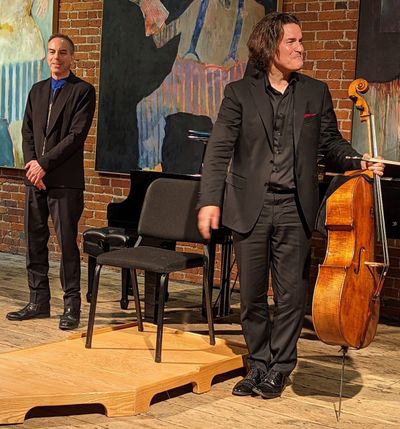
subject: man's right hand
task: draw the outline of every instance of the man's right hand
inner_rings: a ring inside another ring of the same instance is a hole
[[[198,216],[198,228],[200,232],[204,239],[208,240],[211,236],[211,229],[218,229],[219,225],[220,215],[220,207],[216,206],[205,206],[200,209]]]
[[[44,184],[43,180],[42,180],[46,173],[37,161],[38,160],[31,160],[25,165],[26,175],[27,179],[36,187],[40,190],[44,190],[47,188]]]

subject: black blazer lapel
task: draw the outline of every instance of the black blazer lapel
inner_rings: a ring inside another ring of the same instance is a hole
[[[51,87],[51,79],[47,79],[47,80],[43,82],[43,85],[40,91],[40,97],[42,101],[41,104],[43,107],[34,110],[34,119],[41,127],[43,131],[43,136],[47,135],[46,134],[46,130],[48,118],[48,110],[49,102]]]
[[[256,107],[263,123],[265,129],[269,144],[272,148],[272,138],[273,116],[272,107],[269,99],[266,93],[264,75],[263,73],[259,73],[256,77],[249,77],[250,83],[251,92],[255,102]]]
[[[306,109],[308,97],[309,95],[306,90],[304,81],[300,77],[298,82],[296,82],[296,87],[294,95],[294,146],[296,151],[299,141],[300,135],[304,120],[304,114]]]
[[[67,101],[74,87],[75,86],[67,81],[63,88],[61,89],[59,94],[55,98],[52,108],[47,129],[47,134],[48,136],[51,132]]]

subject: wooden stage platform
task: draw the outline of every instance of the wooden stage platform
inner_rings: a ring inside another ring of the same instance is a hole
[[[100,404],[104,406],[106,415],[110,417],[130,416],[148,411],[152,399],[156,394],[192,383],[194,393],[204,393],[209,391],[214,377],[243,367],[246,347],[230,344],[225,340],[217,338],[215,346],[210,346],[207,336],[166,328],[163,337],[162,363],[154,363],[156,326],[151,324],[144,324],[144,332],[139,332],[135,323],[112,328],[112,327],[95,330],[91,349],[85,349],[85,336],[81,334],[73,335],[66,340],[7,353],[0,354],[0,424],[15,423],[22,423],[29,410],[35,407],[89,404]]]
[[[339,348],[322,344],[316,337],[309,317],[306,318],[299,344],[299,359],[297,368],[290,377],[290,383],[281,398],[267,401],[256,397],[234,397],[230,391],[243,373],[240,369],[215,378],[209,392],[200,395],[192,393],[192,383],[176,388],[171,387],[154,397],[147,412],[125,417],[107,417],[103,406],[93,405],[41,407],[30,410],[24,423],[17,425],[2,425],[0,428],[47,429],[130,429],[134,428],[153,429],[167,428],[180,429],[258,429],[278,427],[283,428],[356,428],[387,429],[400,427],[400,326],[392,324],[379,323],[377,336],[368,348],[357,351],[350,351],[346,366],[341,419],[338,423],[334,412],[337,407],[341,362]],[[59,316],[62,312],[61,288],[58,280],[58,264],[52,264],[50,274],[52,293],[52,317],[48,319],[14,322],[6,321],[5,313],[19,308],[28,300],[24,257],[0,253],[0,353],[7,354],[54,342],[67,340],[71,333],[60,331],[58,325]],[[200,302],[201,289],[197,286],[172,283],[166,318],[168,328],[207,334],[207,325],[201,315]],[[125,311],[119,308],[120,288],[119,273],[103,270],[95,327],[121,326],[134,320],[129,309]],[[239,323],[238,294],[234,292],[231,316],[216,321],[216,337],[244,345]],[[88,311],[88,306],[85,302],[82,308],[82,323],[77,335],[86,331]],[[29,385],[29,392],[35,392],[38,386],[29,382],[28,375],[21,373],[21,382]],[[7,397],[4,387],[4,381],[0,378],[0,395]],[[84,264],[82,286],[86,281],[86,269]],[[83,382],[90,376],[82,371],[81,377]],[[62,361],[58,373],[63,372]],[[90,379],[96,375],[91,372]]]

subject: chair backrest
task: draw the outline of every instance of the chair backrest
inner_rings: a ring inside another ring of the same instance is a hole
[[[150,184],[146,193],[139,221],[138,230],[139,235],[149,237],[185,242],[200,243],[204,241],[197,228],[197,204],[200,184],[198,180],[193,180],[161,178],[156,180]]]

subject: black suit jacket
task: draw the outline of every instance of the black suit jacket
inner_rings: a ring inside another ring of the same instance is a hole
[[[268,184],[273,165],[272,144],[273,111],[265,89],[265,74],[252,70],[242,79],[227,85],[217,120],[207,146],[202,177],[199,207],[213,205],[222,207],[222,223],[234,231],[245,233],[252,229],[262,208],[265,188]],[[335,160],[337,165],[344,170],[360,168],[360,162],[346,159],[346,156],[360,156],[342,137],[338,129],[330,93],[326,84],[301,74],[296,74],[297,79],[294,96],[294,174],[299,203],[308,233],[313,230],[319,202],[318,193],[317,154],[321,153],[331,160]]]
[[[46,172],[43,181],[47,188],[55,187],[84,188],[84,168],[83,161],[84,143],[91,125],[95,109],[95,90],[93,86],[77,77],[71,72],[66,83],[54,100],[48,125],[47,125],[51,85],[51,78],[34,84],[28,97],[22,129],[24,161],[36,160]],[[32,184],[26,178],[26,185]]]

